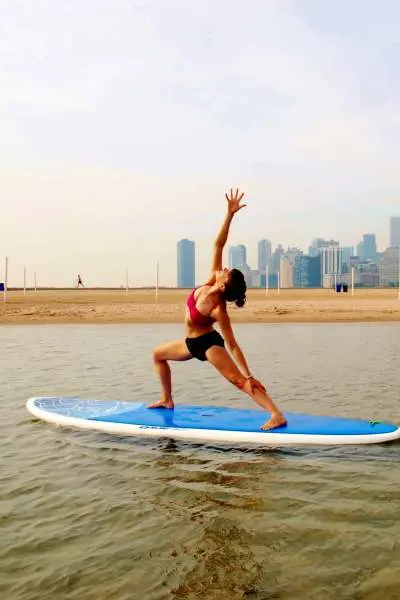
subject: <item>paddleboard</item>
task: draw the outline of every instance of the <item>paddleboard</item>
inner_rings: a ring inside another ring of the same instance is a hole
[[[381,443],[400,439],[400,429],[398,425],[363,420],[285,412],[288,422],[285,426],[269,431],[259,429],[269,416],[261,410],[178,404],[174,409],[148,409],[145,403],[61,397],[35,397],[28,399],[26,406],[29,412],[37,418],[61,426],[94,430],[118,435],[149,436],[201,442],[219,442],[228,443],[259,444],[267,446],[330,445],[350,445]]]

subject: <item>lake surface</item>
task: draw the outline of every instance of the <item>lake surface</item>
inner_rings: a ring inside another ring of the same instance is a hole
[[[296,600],[387,600],[400,598],[400,444],[344,448],[290,448],[274,450],[116,437],[92,432],[67,430],[33,420],[25,408],[26,398],[37,395],[74,395],[103,399],[154,401],[160,393],[151,362],[152,346],[182,336],[180,325],[47,326],[13,326],[0,328],[1,405],[0,430],[1,474],[0,511],[0,597],[6,600],[160,600],[199,599],[210,600],[269,599]],[[400,355],[400,324],[240,325],[235,331],[252,368],[284,410],[399,421]],[[222,379],[209,365],[194,361],[173,364],[175,402],[252,407],[251,400]]]

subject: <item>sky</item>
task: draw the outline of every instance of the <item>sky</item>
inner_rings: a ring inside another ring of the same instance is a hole
[[[235,186],[244,191],[247,205],[234,220],[228,244],[246,244],[250,266],[256,269],[257,241],[267,237],[275,246],[297,246],[306,251],[313,237],[335,238],[345,245],[356,245],[364,233],[375,232],[380,251],[389,244],[389,217],[400,213],[400,4],[395,0],[247,0],[157,0],[2,0],[0,7],[0,261],[9,256],[9,286],[22,285],[25,266],[29,286],[36,271],[39,285],[70,286],[79,272],[87,285],[122,285],[128,269],[130,285],[154,285],[157,260],[160,266],[160,285],[176,285],[176,241],[186,237],[196,242],[196,283],[208,276],[212,244],[226,211],[225,191]]]

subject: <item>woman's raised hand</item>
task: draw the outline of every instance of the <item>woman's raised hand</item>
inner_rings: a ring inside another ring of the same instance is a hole
[[[240,204],[244,196],[244,193],[240,193],[238,188],[235,192],[235,194],[231,188],[229,195],[225,194],[228,204],[228,213],[232,215],[234,214],[247,205],[245,204]]]

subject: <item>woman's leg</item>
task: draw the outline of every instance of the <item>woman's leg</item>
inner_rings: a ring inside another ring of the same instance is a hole
[[[176,361],[183,361],[190,360],[192,356],[188,349],[184,340],[177,340],[157,347],[153,352],[153,360],[155,368],[159,376],[162,388],[162,395],[159,401],[148,406],[148,408],[173,408],[174,406],[172,396],[171,371],[167,361],[171,360]]]
[[[259,390],[252,392],[250,381],[245,378],[226,350],[227,349],[217,346],[212,346],[206,353],[207,359],[222,375],[234,385],[250,396],[254,401],[271,414],[271,418],[263,424],[261,428],[265,430],[276,428],[286,423],[286,419],[274,403],[268,394]]]

